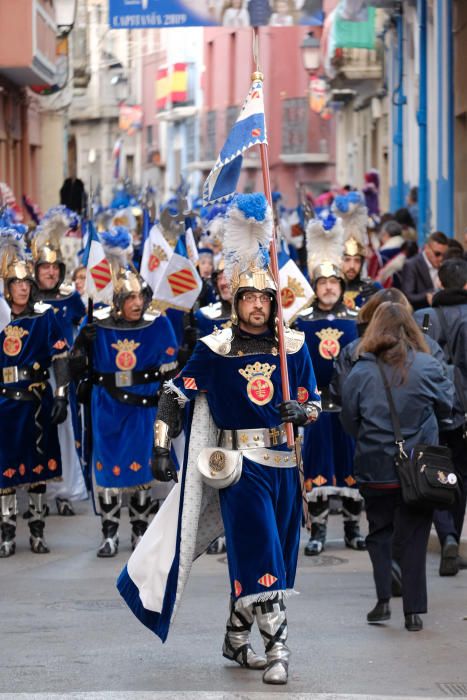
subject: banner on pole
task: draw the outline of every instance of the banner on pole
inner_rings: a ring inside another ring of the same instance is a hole
[[[226,26],[236,28],[251,26],[287,26],[298,25],[311,26],[322,25],[323,15],[320,1],[310,0],[306,2],[283,2],[273,3],[268,0],[245,0],[240,8],[230,7],[221,0],[109,0],[109,24],[112,29],[167,28],[194,26]]]

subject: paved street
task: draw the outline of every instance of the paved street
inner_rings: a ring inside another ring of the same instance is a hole
[[[113,560],[98,560],[94,552],[99,539],[99,521],[90,514],[89,503],[80,505],[80,515],[73,518],[49,517],[47,527],[51,555],[38,556],[28,552],[26,523],[20,519],[17,555],[0,563],[1,608],[0,698],[61,697],[108,699],[192,699],[248,698],[263,700],[278,692],[291,699],[333,700],[337,698],[375,698],[380,696],[431,697],[467,696],[467,571],[450,580],[437,576],[438,554],[429,554],[429,584],[430,614],[425,617],[426,631],[412,635],[404,631],[400,600],[393,601],[393,619],[385,626],[368,626],[364,617],[375,601],[368,555],[343,549],[339,516],[331,517],[331,542],[325,554],[317,558],[301,558],[297,586],[302,594],[289,602],[290,644],[293,652],[290,683],[286,688],[264,687],[259,674],[241,669],[223,660],[220,652],[227,607],[225,557],[205,555],[195,564],[185,599],[172,634],[164,646],[130,614],[118,597],[114,579],[129,556],[129,531],[125,509],[119,557]]]

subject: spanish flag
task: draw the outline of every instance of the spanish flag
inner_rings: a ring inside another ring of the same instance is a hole
[[[174,63],[171,79],[171,100],[173,105],[187,102],[188,96],[188,72],[186,63]]]
[[[169,81],[168,68],[161,68],[157,70],[156,81],[156,111],[164,111],[167,107],[167,103],[169,95]]]

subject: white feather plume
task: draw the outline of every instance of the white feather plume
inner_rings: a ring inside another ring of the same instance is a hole
[[[366,235],[368,219],[368,210],[364,203],[363,198],[358,202],[348,202],[348,211],[341,211],[338,205],[340,198],[336,198],[333,207],[333,213],[337,216],[341,218],[344,230],[344,242],[352,238],[364,246],[366,242]]]
[[[322,219],[317,218],[309,220],[306,230],[307,254],[307,259],[308,269],[310,276],[317,265],[327,262],[339,266],[342,258],[344,241],[344,231],[341,218],[336,217],[333,226],[329,227],[332,220],[329,216],[327,220],[328,227],[324,223]]]
[[[259,221],[254,217],[246,217],[243,211],[233,204],[228,211],[224,223],[224,243],[225,273],[227,278],[231,280],[235,270],[245,271],[251,264],[255,264],[263,269],[269,262],[269,248],[273,233],[273,219],[271,207],[267,205],[264,219]]]

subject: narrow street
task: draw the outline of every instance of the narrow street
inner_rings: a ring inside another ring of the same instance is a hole
[[[467,692],[467,574],[462,572],[452,579],[437,576],[438,554],[430,552],[428,560],[429,614],[424,618],[425,630],[415,635],[404,631],[400,599],[392,602],[393,617],[389,624],[369,626],[364,619],[375,600],[368,555],[344,549],[339,515],[330,517],[330,542],[325,554],[315,558],[301,557],[297,581],[300,596],[289,601],[289,639],[292,655],[290,679],[287,687],[264,687],[259,673],[243,670],[224,660],[220,652],[227,607],[227,588],[225,556],[203,556],[195,565],[173,632],[165,646],[136,620],[120,600],[114,582],[129,555],[129,531],[124,510],[120,553],[116,559],[97,559],[94,552],[99,540],[99,522],[90,512],[89,503],[80,505],[80,515],[70,518],[48,517],[47,526],[51,555],[37,556],[29,552],[24,521],[19,522],[17,555],[3,562],[0,568],[1,586],[2,651],[0,659],[0,698],[87,698],[111,700],[153,700],[244,698],[264,700],[277,692],[286,698],[324,700],[355,697],[364,698],[465,696]],[[261,641],[255,636],[255,648],[260,651]]]

